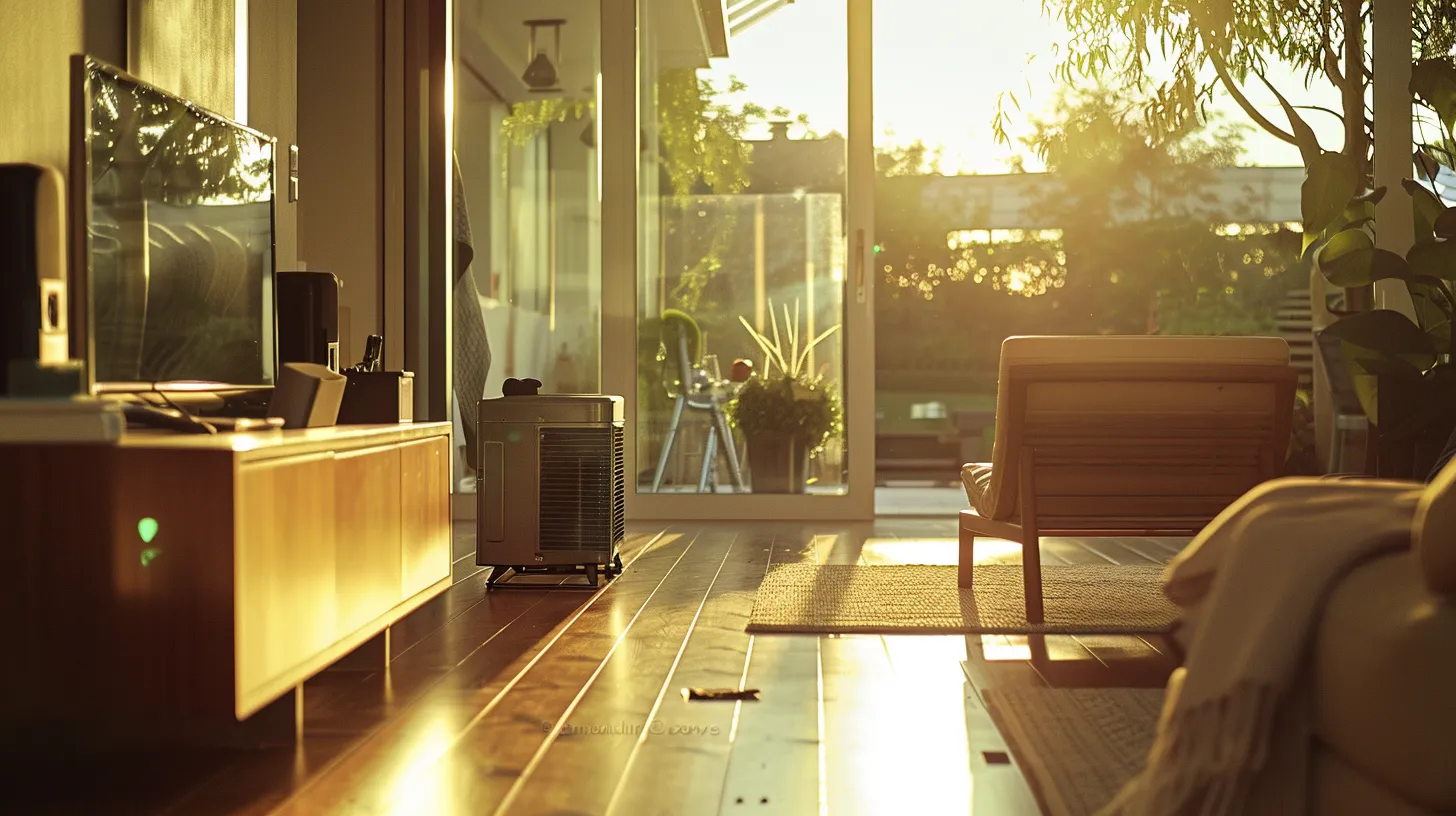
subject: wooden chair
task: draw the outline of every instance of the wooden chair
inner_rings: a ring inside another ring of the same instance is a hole
[[[1044,535],[1114,536],[1133,535],[1193,535],[1248,489],[1277,476],[1287,450],[1298,373],[1289,364],[1289,348],[1281,338],[1134,337],[1013,337],[1002,346],[992,464],[966,464],[961,473],[972,509],[960,512],[958,584],[973,586],[973,548],[976,537],[1003,538],[1022,543],[1027,621],[1043,623],[1039,538]]]

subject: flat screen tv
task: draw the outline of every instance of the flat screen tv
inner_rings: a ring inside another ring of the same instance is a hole
[[[149,389],[163,383],[209,383],[247,387],[272,385],[275,376],[274,235],[275,140],[85,55],[77,55],[72,66],[73,329],[95,391]]]

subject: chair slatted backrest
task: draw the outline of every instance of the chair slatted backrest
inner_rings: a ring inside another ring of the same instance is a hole
[[[1028,452],[1032,456],[1037,520],[1041,529],[1196,531],[1253,486],[1276,476],[1287,450],[1298,372],[1287,364],[1287,345],[1283,365],[1271,346],[1269,362],[1219,362],[1217,355],[1197,362],[1124,359],[1108,362],[1016,362],[1004,367],[998,406],[999,423],[995,456],[1001,492],[997,502],[1019,502],[1020,468]]]

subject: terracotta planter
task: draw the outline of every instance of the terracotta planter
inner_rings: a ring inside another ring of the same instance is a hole
[[[804,494],[807,481],[808,453],[802,441],[794,437],[773,435],[754,435],[747,439],[750,476],[752,491],[757,494]]]

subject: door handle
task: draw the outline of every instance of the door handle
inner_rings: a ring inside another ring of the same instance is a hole
[[[865,241],[865,229],[856,229],[855,258],[855,284],[856,290],[855,294],[856,302],[862,304],[866,302],[866,295],[865,282],[866,278]]]

